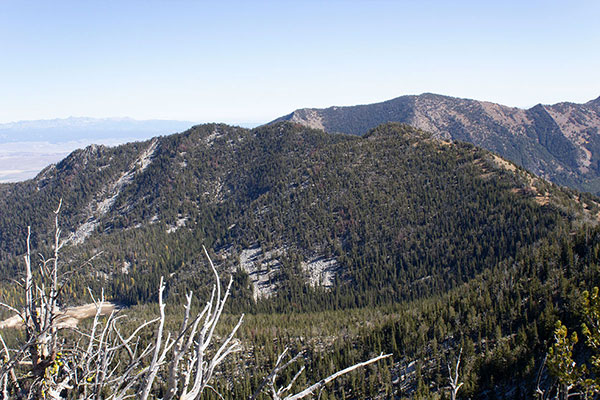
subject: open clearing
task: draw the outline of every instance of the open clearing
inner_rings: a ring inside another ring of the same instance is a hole
[[[63,311],[59,311],[58,316],[58,327],[61,328],[67,327],[69,328],[76,327],[80,321],[92,317],[96,314],[97,308],[95,304],[91,303],[82,306],[70,307]],[[23,321],[17,314],[0,323],[0,329],[13,328],[23,328]],[[109,314],[118,308],[116,304],[108,302],[104,302],[101,306],[101,315],[107,315]]]

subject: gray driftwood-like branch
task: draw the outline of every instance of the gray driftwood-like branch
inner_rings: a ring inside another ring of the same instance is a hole
[[[64,390],[68,385],[67,381],[57,379],[52,372],[60,365],[57,359],[60,321],[58,310],[60,280],[58,256],[63,244],[60,240],[61,231],[59,225],[59,216],[62,203],[62,199],[55,213],[55,228],[53,252],[53,257],[49,259],[42,259],[39,265],[39,273],[40,279],[35,279],[31,259],[30,237],[32,232],[28,226],[27,241],[27,253],[24,258],[25,264],[25,275],[19,286],[24,292],[25,303],[20,309],[5,303],[0,303],[2,307],[14,312],[21,319],[25,334],[25,343],[18,349],[11,351],[4,347],[4,359],[0,365],[0,382],[3,386],[2,391],[4,398],[12,397],[16,398],[23,397],[20,392],[27,392],[27,398],[54,398],[54,390]],[[29,365],[27,388],[19,377],[18,369],[20,365]],[[12,395],[14,391],[18,392],[16,396]]]
[[[355,364],[345,369],[338,371],[296,393],[287,394],[304,370],[303,365],[286,386],[281,388],[277,388],[276,382],[280,373],[298,361],[303,357],[303,352],[298,353],[285,362],[284,361],[289,349],[285,348],[283,352],[279,355],[275,365],[270,374],[266,376],[255,392],[250,398],[250,400],[255,400],[266,387],[270,395],[273,400],[299,400],[307,397],[322,389],[325,385],[346,374],[381,360],[392,356],[392,354],[381,354],[366,361]]]
[[[449,375],[449,380],[451,395],[451,400],[455,400],[458,392],[460,388],[463,384],[463,382],[459,382],[459,370],[462,352],[462,347],[461,347],[456,363],[456,365],[454,369],[454,373],[453,373],[449,362],[447,366]]]

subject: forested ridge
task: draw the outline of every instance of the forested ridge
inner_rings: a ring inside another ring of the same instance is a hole
[[[247,347],[241,361],[260,370],[288,342],[314,349],[308,377],[318,377],[383,350],[395,354],[383,372],[366,371],[347,378],[324,395],[339,398],[440,396],[447,381],[446,362],[464,348],[464,397],[521,397],[532,389],[556,319],[576,324],[577,315],[572,298],[598,281],[599,233],[597,229],[598,198],[551,184],[471,144],[434,139],[429,134],[401,124],[384,124],[362,137],[334,135],[287,122],[250,130],[214,124],[197,126],[184,133],[111,148],[95,146],[75,152],[31,181],[0,185],[0,263],[2,298],[17,296],[8,279],[22,269],[17,258],[24,252],[26,226],[32,225],[34,249],[47,250],[52,211],[62,197],[64,238],[77,231],[64,253],[72,268],[102,251],[91,263],[76,269],[65,292],[72,303],[87,302],[86,286],[98,292],[103,286],[109,298],[134,310],[141,317],[153,309],[160,276],[167,277],[167,297],[176,304],[189,288],[207,296],[208,270],[200,256],[202,245],[209,247],[221,270],[233,274],[235,282],[228,313],[250,313],[240,334]],[[219,382],[230,398],[248,397],[259,378],[243,369],[230,372],[238,378]],[[327,262],[328,284],[309,284],[315,260]],[[263,254],[243,265],[249,254]],[[255,269],[261,271],[263,280],[258,283]],[[91,226],[88,237],[80,227]]]
[[[379,103],[319,109],[312,108],[300,109],[275,120],[274,122],[287,120],[328,131],[357,135],[363,135],[380,124],[390,122],[401,122],[430,132],[437,137],[465,141],[494,152],[537,174],[556,183],[597,194],[600,190],[599,138],[600,118],[600,98],[582,104],[563,102],[551,105],[538,104],[528,109],[522,109],[484,101],[452,97],[429,93],[402,96]]]

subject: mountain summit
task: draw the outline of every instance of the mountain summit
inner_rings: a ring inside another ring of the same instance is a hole
[[[379,124],[387,122],[401,122],[432,133],[435,137],[469,142],[492,151],[539,175],[556,183],[595,193],[600,193],[600,98],[581,104],[564,102],[552,105],[539,104],[529,109],[515,108],[489,102],[426,93],[419,95],[403,96],[379,103],[344,107],[331,107],[323,109],[308,108],[297,110],[292,113],[277,119],[273,122],[285,120],[328,131],[357,135],[363,135]]]

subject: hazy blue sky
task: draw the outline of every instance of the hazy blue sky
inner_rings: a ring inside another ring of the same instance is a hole
[[[73,116],[154,118],[236,122],[264,122],[300,107],[318,107],[376,102],[403,95],[430,92],[492,101],[514,106],[525,106],[562,101],[584,102],[600,95],[600,1],[288,1],[201,2],[197,1],[22,1],[0,0],[0,122]]]

